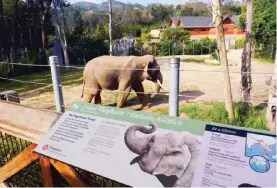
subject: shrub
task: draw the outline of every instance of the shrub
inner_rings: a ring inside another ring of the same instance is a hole
[[[238,38],[235,42],[235,49],[239,49],[244,48],[245,38],[246,37],[242,37]]]

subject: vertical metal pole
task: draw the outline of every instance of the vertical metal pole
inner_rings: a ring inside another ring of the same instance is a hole
[[[178,117],[179,113],[179,72],[180,62],[180,58],[170,58],[169,65],[170,70],[169,89],[169,115]]]
[[[51,71],[53,87],[55,97],[56,107],[57,111],[60,112],[64,112],[64,104],[63,99],[62,88],[60,79],[60,75],[58,63],[58,57],[56,56],[52,56],[50,57],[49,58]]]

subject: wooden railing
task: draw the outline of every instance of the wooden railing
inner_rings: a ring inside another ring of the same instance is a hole
[[[0,132],[14,136],[33,143],[2,167],[0,169],[0,183],[4,182],[9,178],[17,173],[36,160],[40,161],[42,179],[43,181],[43,185],[49,187],[53,187],[53,184],[51,172],[51,165],[58,171],[71,186],[75,186],[82,187],[87,186],[80,177],[74,168],[68,165],[40,155],[34,152],[33,151],[38,143],[49,130],[61,114],[55,112],[44,110],[36,109],[18,104],[14,103],[4,102],[0,101]]]

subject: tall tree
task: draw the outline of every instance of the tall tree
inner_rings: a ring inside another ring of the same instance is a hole
[[[122,19],[119,23],[113,24],[112,21],[113,21],[112,18],[112,0],[108,0],[109,10],[108,9],[109,21],[109,52],[110,56],[112,56],[113,48],[112,42],[113,38],[112,35],[113,27],[120,25],[124,20],[126,16],[127,9],[127,5],[126,3],[126,7],[124,15]]]
[[[40,12],[40,17],[41,31],[42,45],[42,49],[45,50],[46,46],[46,42],[47,38],[45,25],[46,21],[46,16],[50,8],[52,1],[53,0],[39,0]]]
[[[4,48],[3,41],[4,43],[4,38],[3,36],[5,31],[4,30],[5,25],[4,21],[3,6],[3,2],[4,1],[0,0],[0,29],[1,27],[0,32],[0,51],[1,53],[3,46]]]
[[[231,86],[229,72],[227,57],[227,54],[225,40],[223,24],[223,17],[220,11],[221,5],[221,1],[219,0],[213,0],[213,6],[212,4],[213,14],[213,21],[215,24],[217,39],[217,44],[219,49],[220,61],[221,64],[224,77],[224,84],[225,90],[224,88],[225,100],[225,104],[229,117],[230,120],[234,120],[234,110],[233,103]]]
[[[65,65],[68,66],[69,66],[70,62],[69,61],[69,57],[67,52],[68,46],[66,37],[65,30],[66,21],[64,15],[64,7],[67,6],[65,1],[63,0],[53,0],[54,14],[53,13],[54,20],[54,24],[56,28],[57,33],[62,46],[64,57]],[[60,22],[59,20],[59,16],[57,8],[59,6],[61,11],[62,17]]]
[[[242,102],[243,100],[244,107],[247,107],[250,100],[250,92],[252,87],[251,68],[251,40],[252,20],[252,6],[253,8],[252,0],[247,0],[247,12],[246,27],[245,42],[243,51],[242,55],[241,72],[242,72],[241,75],[242,97]]]

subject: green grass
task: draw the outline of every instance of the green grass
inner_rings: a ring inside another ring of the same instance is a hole
[[[41,89],[46,92],[52,90],[52,81],[51,74],[50,70],[46,70],[46,71],[38,73],[34,73],[26,75],[18,76],[11,79],[13,79],[25,81],[30,82],[38,82],[47,84],[45,85],[41,85],[30,83],[24,83],[15,81],[11,81],[1,80],[0,78],[0,92],[3,91],[11,90],[15,91],[20,94],[29,91],[37,89]],[[61,81],[63,86],[71,85],[72,86],[83,83],[82,82],[82,70],[69,70],[61,69],[60,71]]]
[[[274,64],[276,62],[272,59],[264,58],[256,58],[255,60],[260,63]]]
[[[190,104],[180,105],[180,114],[185,113],[190,119],[194,119],[203,121],[219,123],[224,124],[228,124],[243,127],[258,129],[262,130],[266,130],[266,120],[265,116],[266,112],[266,107],[257,107],[251,106],[243,112],[241,103],[235,103],[234,106],[235,116],[235,120],[231,122],[228,118],[228,114],[225,108],[224,103],[216,102],[203,102],[205,103]],[[159,109],[152,112],[162,114],[168,114],[168,108],[163,108],[165,109]]]

